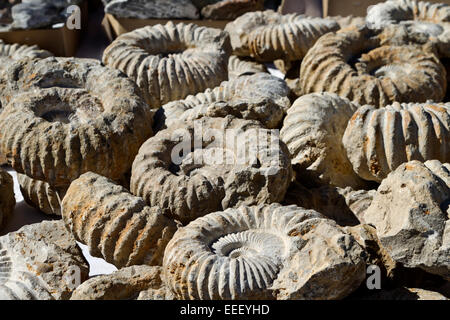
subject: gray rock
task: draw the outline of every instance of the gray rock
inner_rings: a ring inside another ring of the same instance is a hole
[[[242,15],[248,12],[264,10],[264,0],[224,0],[216,3],[205,6],[201,11],[201,16],[207,19],[220,20],[233,20]]]
[[[129,18],[146,19],[157,18],[161,19],[172,18],[176,18],[199,19],[199,14],[197,9],[190,0],[112,0],[105,6],[105,12],[113,15],[119,18]]]
[[[60,21],[61,17],[60,18],[59,10],[54,6],[50,4],[44,3],[20,3],[12,7],[13,29],[36,29],[46,27],[51,25]]]

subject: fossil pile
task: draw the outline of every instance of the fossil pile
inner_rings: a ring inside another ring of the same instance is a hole
[[[92,300],[113,299],[157,300],[188,299],[265,299],[282,300],[305,299],[450,299],[450,103],[449,98],[450,5],[405,0],[389,0],[369,8],[367,17],[314,18],[296,14],[282,15],[271,10],[248,12],[229,23],[224,31],[192,24],[170,22],[141,28],[120,36],[105,49],[102,60],[53,57],[51,53],[34,47],[0,43],[0,154],[15,172],[24,200],[51,219],[0,236],[0,299]],[[227,9],[230,2],[242,9],[254,1],[170,1],[165,10],[194,16]],[[0,167],[0,232],[14,216],[15,201],[12,176]],[[86,245],[91,255],[118,267],[117,272],[89,278],[89,266],[78,244]],[[153,14],[144,8],[163,1],[121,1],[105,1],[110,12]],[[283,80],[269,72],[274,65],[285,75]]]

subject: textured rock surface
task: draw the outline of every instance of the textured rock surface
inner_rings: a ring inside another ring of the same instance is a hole
[[[216,88],[207,90],[194,96],[189,96],[185,99],[171,102],[161,107],[157,112],[155,116],[155,120],[156,130],[167,128],[171,126],[178,121],[182,121],[191,122],[202,117],[225,117],[229,115],[248,120],[258,120],[264,126],[268,128],[277,128],[282,120],[286,112],[290,106],[289,94],[289,90],[284,81],[267,73],[258,73],[254,75],[243,76],[227,81],[223,82]]]
[[[345,29],[350,28],[357,27],[366,23],[366,21],[365,17],[360,17],[356,16],[349,15],[351,16],[330,16],[326,18],[329,19],[336,21],[341,29]]]
[[[202,18],[217,20],[233,20],[242,15],[248,12],[264,10],[264,0],[224,0],[216,3],[205,6],[201,11]]]
[[[12,6],[12,17],[14,21],[12,25],[13,29],[37,29],[50,26],[55,23],[60,22],[61,18],[59,11],[56,7],[48,3],[22,3]]]
[[[353,170],[352,166],[348,159],[343,145],[341,141],[348,121],[359,106],[334,94],[324,93],[304,95],[297,99],[287,113],[280,134],[280,138],[288,147],[292,157],[292,163],[295,169],[301,174],[306,170],[310,171],[319,176],[323,180],[336,186],[343,187],[349,186],[356,187],[361,187],[364,183]]]
[[[350,210],[358,219],[361,223],[365,223],[363,216],[365,212],[371,204],[376,193],[376,190],[354,190],[348,186],[347,188],[343,189],[338,188],[338,192],[344,197],[347,205]]]
[[[365,265],[363,261],[363,250],[352,237],[345,233],[332,221],[324,218],[319,213],[294,206],[283,207],[277,204],[267,206],[245,207],[212,213],[196,220],[178,231],[167,246],[163,265],[165,281],[177,298],[186,299],[336,299],[344,297],[357,288],[365,276]]]
[[[12,65],[8,72],[8,94],[3,97],[7,100],[14,98],[0,116],[0,150],[7,158],[15,170],[32,178],[44,181],[55,187],[64,187],[84,172],[93,171],[113,179],[119,179],[129,170],[140,145],[152,134],[152,113],[141,96],[139,90],[133,82],[117,70],[101,66],[97,61],[72,58],[48,58],[40,60],[23,60]]]
[[[448,280],[450,279],[450,226],[449,222],[450,186],[450,164],[441,164],[438,160],[423,162],[413,161],[401,165],[382,182],[371,205],[367,210],[364,216],[365,221],[375,226],[380,240],[393,259],[410,268],[420,268],[428,272],[439,275]]]
[[[103,63],[122,71],[135,81],[142,90],[147,103],[153,108],[157,108],[168,102],[184,98],[190,94],[194,94],[216,86],[228,78],[227,72],[229,55],[231,50],[228,35],[221,30],[197,26],[193,24],[186,24],[169,22],[165,25],[160,25],[145,27],[119,36],[105,51],[103,55]]]
[[[178,18],[197,19],[200,17],[197,9],[190,0],[111,0],[105,7],[105,12],[113,15],[119,18],[156,19],[174,19]]]
[[[185,223],[208,213],[234,206],[278,202],[282,200],[291,180],[292,172],[288,151],[285,145],[257,122],[238,119],[229,116],[225,118],[202,118],[193,124],[179,123],[159,132],[143,144],[133,164],[131,182],[132,193],[145,199],[148,204],[160,206],[165,214]]]
[[[165,247],[176,229],[175,223],[164,216],[159,208],[146,206],[143,200],[130,194],[126,189],[110,180],[94,173],[89,172],[84,174],[72,183],[67,191],[62,204],[62,213],[65,224],[77,240],[87,245],[91,255],[104,258],[108,262],[113,264],[119,268],[127,266],[143,264],[152,265],[161,265]]]
[[[234,54],[241,56],[250,56],[259,61],[270,62],[279,59],[289,61],[302,59],[306,53],[323,34],[331,31],[335,31],[340,28],[337,23],[331,20],[318,18],[312,18],[297,14],[292,14],[282,15],[270,10],[265,11],[251,12],[243,15],[227,25],[225,30],[229,32]]]
[[[228,68],[228,73],[229,81],[243,75],[247,75],[264,72],[267,73],[267,69],[264,64],[259,63],[254,61],[233,55],[229,57]]]
[[[397,39],[396,35],[391,33],[396,29],[389,30],[389,34],[362,27],[361,28],[339,33],[330,33],[320,38],[306,55],[302,62],[300,74],[300,83],[304,94],[315,92],[331,92],[347,98],[362,105],[367,104],[383,107],[394,102],[424,102],[428,100],[441,101],[445,94],[446,86],[445,69],[436,56],[432,53],[412,45],[408,46],[389,45],[389,41],[394,42],[390,37]]]
[[[445,162],[450,162],[450,104],[430,103],[421,104],[403,104],[395,103],[391,106],[378,109],[372,106],[365,106],[357,110],[349,122],[342,140],[349,159],[356,173],[364,179],[379,182],[402,163],[413,160],[425,161],[435,159]]]
[[[15,232],[10,233],[0,238],[0,299],[11,300],[64,300],[69,299],[76,286],[86,280],[89,272],[88,265],[74,239],[67,231],[62,221],[51,221],[25,226]]]
[[[125,300],[151,298],[151,300],[166,300],[170,299],[171,294],[165,286],[161,278],[162,268],[155,266],[133,266],[121,269],[109,275],[101,275],[90,279],[86,281],[77,288],[72,295],[71,300]]]
[[[61,216],[61,202],[65,194],[67,187],[56,188],[52,188],[49,184],[43,181],[33,179],[25,175],[21,174],[17,174],[18,181],[20,186],[20,189],[26,203],[35,208],[49,215],[54,215]]]
[[[4,170],[0,168],[0,231],[4,227],[8,220],[13,214],[15,205],[16,203],[15,199],[14,192],[13,178]]]

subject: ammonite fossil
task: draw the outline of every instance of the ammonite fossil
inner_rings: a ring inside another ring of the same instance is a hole
[[[16,204],[14,192],[13,178],[4,170],[0,168],[0,230],[5,225],[8,220],[12,215],[14,211],[15,204]]]
[[[370,104],[383,107],[393,102],[424,102],[428,100],[441,101],[445,95],[446,87],[445,69],[436,56],[432,53],[412,45],[408,46],[382,45],[390,40],[385,38],[385,34],[367,28],[362,26],[361,28],[344,32],[332,33],[327,34],[320,38],[303,59],[300,74],[300,83],[304,94],[316,92],[331,92],[347,98],[360,104]]]
[[[288,61],[301,60],[307,52],[321,36],[328,32],[339,30],[339,25],[334,21],[327,19],[315,18],[297,14],[291,14],[283,15],[270,10],[265,11],[261,11],[246,13],[227,25],[225,30],[229,32],[234,55],[243,56],[250,56],[258,61],[269,62],[279,59]]]
[[[349,122],[342,140],[348,157],[356,173],[364,179],[379,182],[386,177],[388,173],[396,169],[400,164],[413,160],[425,161],[435,159],[445,162],[450,162],[450,105],[441,103],[409,104],[394,103],[393,105],[378,109],[372,106],[365,106],[357,110]]]
[[[197,26],[193,24],[175,24],[169,22],[165,25],[158,25],[145,27],[119,36],[105,51],[103,55],[103,63],[114,68],[121,70],[137,83],[142,90],[145,98],[151,108],[157,108],[170,101],[182,99],[190,94],[194,94],[219,85],[222,81],[227,80],[228,59],[231,51],[228,34],[218,29]]]
[[[299,97],[287,112],[280,134],[280,138],[288,147],[291,154],[293,167],[301,174],[307,170],[317,175],[326,183],[341,187],[351,186],[356,188],[364,185],[364,183],[353,170],[352,166],[346,155],[342,140],[348,121],[359,106],[346,99],[330,93],[315,93]]]
[[[271,205],[249,207],[245,206],[209,214],[192,222],[187,226],[178,230],[167,246],[163,266],[165,283],[178,299],[206,300],[213,299],[233,300],[238,299],[337,299],[342,298],[358,287],[365,276],[365,264],[363,260],[363,251],[353,238],[344,232],[333,222],[314,211],[292,206]]]
[[[18,181],[20,186],[20,189],[26,203],[32,206],[49,215],[61,215],[61,202],[65,194],[67,187],[54,188],[47,183],[43,181],[33,179],[25,175],[21,174],[17,174]]]
[[[228,116],[224,118],[202,118],[191,123],[179,123],[159,132],[143,144],[133,164],[131,182],[131,190],[133,194],[144,198],[149,205],[161,207],[165,215],[170,216],[181,222],[185,223],[211,212],[234,206],[278,202],[283,199],[291,179],[292,173],[288,149],[278,138],[276,132],[262,128],[258,122],[238,119]]]
[[[91,172],[87,172],[71,183],[62,202],[62,214],[65,224],[77,240],[87,245],[91,255],[102,258],[120,268],[127,266],[143,264],[152,265],[160,265],[166,245],[176,230],[176,226],[174,222],[163,215],[160,209],[156,207],[148,207],[141,198],[133,196],[123,187],[106,178]]]
[[[243,75],[251,75],[257,73],[264,72],[268,72],[264,64],[259,63],[255,61],[234,55],[229,57],[228,68],[228,75],[229,81]]]
[[[284,81],[267,73],[258,73],[253,75],[242,76],[232,80],[223,82],[216,88],[207,90],[194,96],[188,96],[185,100],[174,101],[165,105],[158,110],[155,116],[155,129],[160,130],[160,129],[170,127],[173,123],[181,120],[190,122],[205,116],[212,117],[224,117],[228,115],[232,115],[236,117],[251,120],[258,120],[263,125],[268,128],[274,128],[278,127],[290,105],[289,94],[289,89]]]
[[[0,117],[0,150],[7,158],[15,170],[32,178],[47,182],[54,187],[66,187],[81,174],[88,171],[96,172],[115,180],[120,179],[131,167],[132,162],[141,144],[152,135],[152,113],[143,99],[137,86],[121,72],[101,65],[91,60],[68,58],[48,58],[41,60],[30,60],[17,62],[10,69],[10,93],[14,98],[3,111]]]

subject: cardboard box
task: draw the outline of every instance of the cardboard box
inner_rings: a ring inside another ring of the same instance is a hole
[[[110,14],[105,14],[102,24],[105,31],[110,41],[112,41],[121,34],[129,32],[142,27],[155,25],[158,24],[165,24],[169,21],[173,21],[175,23],[193,23],[202,26],[224,29],[226,25],[231,20],[202,20],[168,19],[140,19],[118,18]]]
[[[322,0],[323,8],[323,16],[347,16],[351,15],[356,16],[366,16],[367,8],[371,5],[373,5],[384,1],[376,0]],[[425,1],[437,3],[445,3],[450,4],[450,0],[423,0]]]

